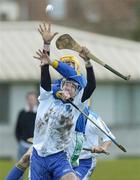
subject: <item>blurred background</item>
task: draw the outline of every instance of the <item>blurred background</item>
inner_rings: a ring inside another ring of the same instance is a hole
[[[111,154],[109,158],[136,157],[140,157],[140,73],[140,0],[0,0],[0,159],[16,159],[17,155],[17,142],[14,134],[18,112],[25,106],[25,96],[30,91],[34,91],[38,92],[40,73],[40,68],[38,63],[32,58],[38,48],[42,48],[43,44],[41,37],[37,30],[39,24],[49,20],[52,24],[52,31],[60,32],[56,38],[60,35],[66,33],[70,34],[79,44],[84,45],[95,55],[124,75],[131,74],[131,81],[126,81],[121,79],[104,68],[92,61],[97,81],[97,87],[91,98],[91,109],[98,112],[117,138],[117,141],[124,145],[127,149],[127,153],[123,153],[113,145],[110,150]],[[57,50],[55,43],[55,39],[51,47],[51,57],[59,59],[59,57],[65,54],[75,54],[81,62],[81,68],[83,73],[85,73],[84,64],[76,52],[65,50]],[[47,4],[52,4],[55,10],[50,15],[46,15],[45,10]],[[53,80],[57,78],[58,74],[52,70],[52,76]]]

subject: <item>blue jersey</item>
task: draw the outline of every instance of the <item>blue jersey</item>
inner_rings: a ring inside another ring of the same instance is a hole
[[[82,114],[80,114],[77,120],[76,124],[75,131],[79,132],[83,132],[85,135],[85,129],[87,120],[85,116]],[[88,107],[85,107],[83,111],[88,117],[89,114]]]

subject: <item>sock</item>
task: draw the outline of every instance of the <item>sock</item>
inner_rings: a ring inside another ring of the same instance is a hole
[[[12,170],[11,170],[6,178],[6,180],[17,180],[23,175],[24,171],[22,169],[18,168],[15,166],[14,166]]]

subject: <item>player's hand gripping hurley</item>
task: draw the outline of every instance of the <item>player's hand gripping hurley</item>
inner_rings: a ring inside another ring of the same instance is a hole
[[[68,49],[73,50],[80,53],[82,49],[82,47],[68,34],[64,34],[58,38],[56,42],[56,47],[59,49]],[[123,75],[108,65],[102,61],[94,55],[90,53],[89,52],[88,57],[93,60],[97,63],[103,66],[107,69],[115,74],[120,77],[124,79],[124,80],[128,80],[130,79],[130,75],[126,76]]]
[[[84,146],[83,150],[88,151],[92,153],[96,153],[97,152],[93,152],[93,149],[89,148],[85,148]],[[107,155],[110,155],[110,153],[106,151],[104,151],[99,153],[102,153],[103,153]],[[98,153],[97,153],[97,154],[98,154]]]

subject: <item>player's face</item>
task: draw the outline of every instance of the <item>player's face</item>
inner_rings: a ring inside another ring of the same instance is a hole
[[[36,104],[37,106],[37,99],[35,95],[33,94],[31,94],[27,96],[27,104],[28,104],[30,108],[33,108]]]
[[[72,82],[65,82],[63,86],[62,90],[67,91],[70,95],[72,99],[76,94],[76,88],[77,88],[75,84]]]

